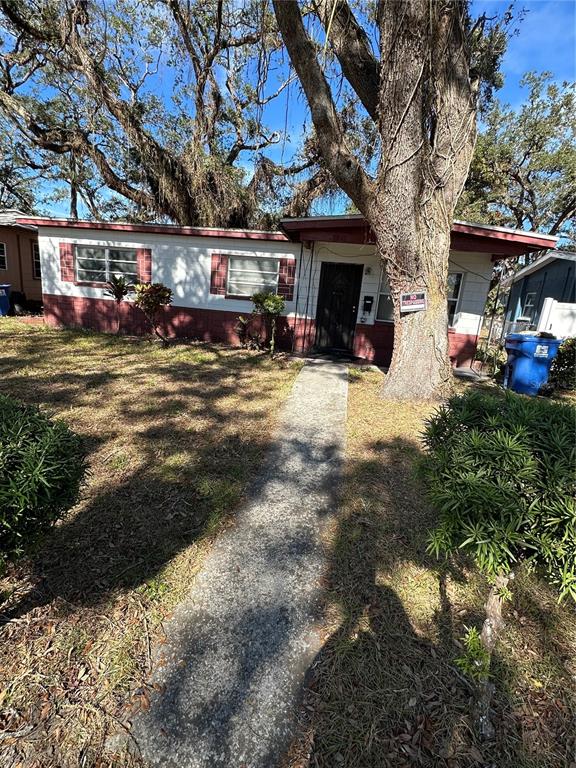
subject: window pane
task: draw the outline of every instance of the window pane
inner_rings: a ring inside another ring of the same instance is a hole
[[[130,262],[134,265],[137,261],[137,251],[134,249],[109,249],[108,252],[110,262],[117,261],[126,262]]]
[[[110,268],[110,275],[113,275],[117,277],[124,277],[128,282],[133,283],[138,282],[138,278],[137,273],[124,270],[125,271]]]
[[[106,282],[106,274],[104,270],[95,270],[83,269],[77,268],[77,278],[79,281],[100,282]]]
[[[41,278],[41,267],[40,252],[38,243],[33,243],[32,247],[33,255],[33,278]]]
[[[83,246],[76,246],[76,256],[79,257],[93,259],[104,262],[105,260],[105,249],[101,247]]]
[[[8,269],[7,268],[6,247],[4,243],[0,243],[0,269],[4,270]]]
[[[379,296],[376,318],[378,320],[393,321],[393,306],[391,297],[388,294],[382,293]]]
[[[85,258],[77,258],[76,262],[78,269],[87,270],[104,270],[105,268],[104,262],[97,259]]]
[[[135,264],[131,262],[109,261],[109,269],[110,273],[122,275],[131,274],[135,274]]]
[[[457,303],[457,299],[448,299],[448,322],[449,326],[453,326]]]
[[[448,275],[447,295],[449,299],[457,299],[459,295],[462,279],[462,273],[452,273]]]
[[[257,292],[267,290],[273,292],[277,291],[278,279],[279,260],[272,258],[242,257],[229,257],[227,293],[231,295],[250,296]]]

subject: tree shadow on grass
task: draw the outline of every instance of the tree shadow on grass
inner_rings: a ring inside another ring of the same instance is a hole
[[[414,442],[398,439],[387,442],[374,442],[369,450],[373,458],[348,462],[346,480],[330,542],[330,558],[326,594],[332,631],[313,667],[314,672],[306,693],[301,725],[303,734],[283,765],[329,768],[339,764],[350,768],[383,768],[421,765],[466,768],[483,764],[509,768],[558,765],[570,726],[570,713],[563,711],[563,725],[538,733],[538,739],[525,739],[512,713],[517,704],[508,674],[496,678],[495,719],[498,740],[492,744],[477,744],[470,715],[473,687],[458,671],[454,659],[462,653],[456,642],[464,633],[464,625],[481,626],[483,597],[463,598],[461,588],[466,582],[466,563],[437,564],[426,552],[426,533],[434,525],[435,515],[422,498],[423,489],[412,473],[412,464],[421,457],[421,448]],[[515,666],[497,654],[494,660],[494,670]],[[462,601],[452,605],[451,595]]]
[[[274,402],[259,384],[258,367],[270,368],[264,356],[239,355],[212,345],[179,345],[174,353],[159,351],[144,339],[129,344],[125,339],[68,331],[58,335],[39,331],[26,338],[19,366],[16,355],[0,360],[1,390],[67,418],[82,436],[91,464],[89,483],[80,505],[46,537],[32,562],[34,589],[27,596],[2,608],[2,621],[18,617],[57,598],[65,605],[95,606],[114,595],[151,581],[178,553],[212,533],[237,509],[249,479],[255,474],[270,445],[269,422]],[[283,374],[272,372],[273,387]],[[71,351],[67,343],[78,343]]]

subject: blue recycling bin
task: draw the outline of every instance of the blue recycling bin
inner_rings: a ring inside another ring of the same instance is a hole
[[[551,338],[543,336],[537,333],[514,333],[507,336],[505,342],[508,358],[505,368],[504,381],[504,387],[510,388],[516,392],[536,397],[543,385],[547,383],[550,369],[553,360],[556,356],[562,339]]]
[[[11,284],[0,284],[0,316],[6,316],[9,314],[10,306],[10,294]]]

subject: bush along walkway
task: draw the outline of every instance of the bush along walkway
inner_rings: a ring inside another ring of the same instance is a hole
[[[148,709],[137,713],[132,722],[133,739],[144,759],[154,766],[186,768],[238,766],[269,768],[277,764],[293,735],[295,711],[306,672],[321,646],[316,624],[320,614],[321,579],[325,562],[319,537],[323,518],[330,511],[339,478],[344,451],[348,373],[345,365],[318,361],[303,367],[282,413],[278,436],[234,527],[225,532],[215,546],[186,601],[180,605],[167,627],[167,641],[155,652],[155,669],[150,683],[154,692]]]

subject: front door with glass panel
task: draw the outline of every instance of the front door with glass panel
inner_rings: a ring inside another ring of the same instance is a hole
[[[354,336],[363,272],[363,265],[344,263],[322,262],[318,299],[316,323],[316,340],[315,345],[318,350],[338,352],[351,352],[353,347]]]

